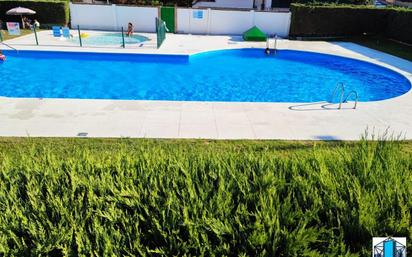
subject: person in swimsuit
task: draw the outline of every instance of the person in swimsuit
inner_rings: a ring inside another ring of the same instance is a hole
[[[133,35],[133,25],[130,21],[128,24],[128,27],[126,35],[129,37]]]
[[[6,56],[2,53],[2,50],[0,50],[0,61],[5,61],[6,60]]]

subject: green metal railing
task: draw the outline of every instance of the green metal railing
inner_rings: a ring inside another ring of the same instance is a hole
[[[121,27],[122,42],[122,47],[125,48],[125,44],[124,31],[123,27]]]
[[[158,49],[162,44],[166,37],[166,32],[167,30],[165,22],[163,20],[156,18],[157,45]],[[85,47],[84,37],[89,36],[85,33],[82,33],[82,31],[79,25],[77,25],[77,28],[73,28],[73,31],[76,31],[78,35],[78,44],[77,42],[73,40],[71,41],[67,41],[68,46],[73,46],[77,43],[77,46],[84,47]],[[39,46],[43,42],[42,38],[39,33],[38,28],[34,27],[33,26],[32,31],[34,35],[34,41],[35,45]],[[127,40],[124,27],[121,27],[120,32],[121,32],[121,36],[120,47],[125,48],[128,41]],[[4,44],[3,42],[5,38],[3,34],[4,31],[0,31],[0,42]],[[89,43],[85,43],[87,47],[93,47],[93,45]],[[66,41],[62,41],[63,46]],[[70,34],[70,38],[74,36]],[[59,25],[60,29],[62,28]]]
[[[80,47],[82,47],[83,46],[81,34],[80,27],[79,25],[77,26],[79,41]]]
[[[36,26],[33,26],[33,30],[35,37],[36,45],[39,45],[38,38],[36,30]]]
[[[157,48],[160,48],[166,37],[166,23],[162,20],[158,18],[156,18],[156,25],[157,43]]]

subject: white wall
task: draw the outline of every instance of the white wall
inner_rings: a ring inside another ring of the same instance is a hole
[[[217,0],[214,2],[206,2],[200,1],[195,4],[194,7],[208,7],[227,8],[253,8],[253,0]]]
[[[120,30],[122,25],[126,31],[128,22],[132,22],[134,26],[135,31],[146,32],[155,32],[155,18],[158,17],[158,8],[154,7],[134,7],[110,5],[97,5],[75,4],[70,3],[70,9],[71,23],[72,27],[77,27],[78,24],[83,29],[113,30]]]
[[[113,6],[109,5],[88,5],[70,4],[70,8],[71,24],[72,27],[77,27],[77,25],[84,29],[93,29],[112,30],[116,29],[116,22],[114,10]]]
[[[209,22],[210,20],[208,10],[195,10],[198,11],[202,11],[204,16],[203,19],[201,19],[193,18],[193,9],[178,8],[177,13],[177,32],[180,33],[204,34],[209,34]]]
[[[148,7],[134,7],[116,6],[117,16],[116,14],[117,20],[118,28],[123,25],[126,29],[128,22],[132,22],[136,31],[147,32],[156,32],[155,18],[158,17],[158,8]]]
[[[241,34],[253,26],[253,14],[252,16],[253,11],[232,11],[210,10],[211,14],[211,18],[210,33],[217,34]]]
[[[286,37],[290,34],[289,33],[291,18],[291,14],[290,12],[284,13],[286,12],[271,13],[273,12],[255,12],[254,24],[267,34],[276,34],[282,37]]]
[[[282,37],[288,36],[291,16],[290,13],[272,12],[242,11],[226,10],[200,9],[178,8],[176,23],[178,33],[201,34],[230,35],[239,35],[253,26],[257,26],[268,34],[276,34]],[[132,22],[136,31],[145,32],[155,32],[155,18],[158,17],[158,8],[154,7],[134,7],[110,5],[98,5],[70,4],[72,28],[78,25],[83,29],[119,30],[122,25],[126,30],[128,22]]]
[[[177,33],[183,33],[196,34],[239,35],[254,26],[258,26],[263,31],[268,34],[276,34],[282,37],[288,36],[290,24],[291,14],[283,12],[267,12],[245,11],[221,10],[205,9],[201,10],[197,9],[181,9],[179,8],[177,12]],[[195,18],[196,16],[193,12],[203,11],[203,18]]]

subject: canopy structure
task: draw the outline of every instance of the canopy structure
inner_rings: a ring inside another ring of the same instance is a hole
[[[12,9],[11,9],[6,12],[7,15],[32,15],[36,14],[36,12],[30,9],[22,7],[17,7]]]
[[[243,33],[243,39],[246,41],[266,41],[267,37],[267,35],[261,30],[256,26],[255,26]]]
[[[23,15],[32,15],[36,14],[36,12],[30,9],[22,7],[18,7],[11,9],[6,12],[7,15],[20,15],[22,22],[23,29],[25,26],[23,19]]]

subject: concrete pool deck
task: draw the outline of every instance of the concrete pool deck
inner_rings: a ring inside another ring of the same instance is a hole
[[[0,98],[0,136],[34,136],[73,137],[79,136],[96,137],[127,137],[174,138],[240,139],[341,140],[357,140],[367,129],[369,133],[382,134],[387,130],[395,135],[399,135],[412,140],[412,93],[410,91],[400,97],[376,102],[360,102],[356,110],[352,109],[353,102],[345,103],[342,110],[337,110],[335,106],[321,107],[326,103],[260,103],[214,102],[150,101],[58,99]],[[255,47],[264,49],[265,43],[257,43],[243,42],[240,37],[222,36],[208,36],[168,34],[165,43],[160,49],[156,49],[152,39],[141,46],[128,46],[124,49],[117,47],[82,48],[75,46],[60,46],[50,35],[49,31],[39,32],[39,42],[46,42],[47,46],[34,46],[32,34],[5,42],[20,50],[85,51],[94,52],[191,54],[211,50]],[[351,43],[314,41],[293,41],[280,39],[277,48],[319,52],[349,57],[367,61],[387,67],[402,74],[412,81],[412,62],[408,61]],[[154,39],[154,34],[141,34]],[[336,85],[325,85],[333,90]],[[0,49],[8,49],[1,44]]]

